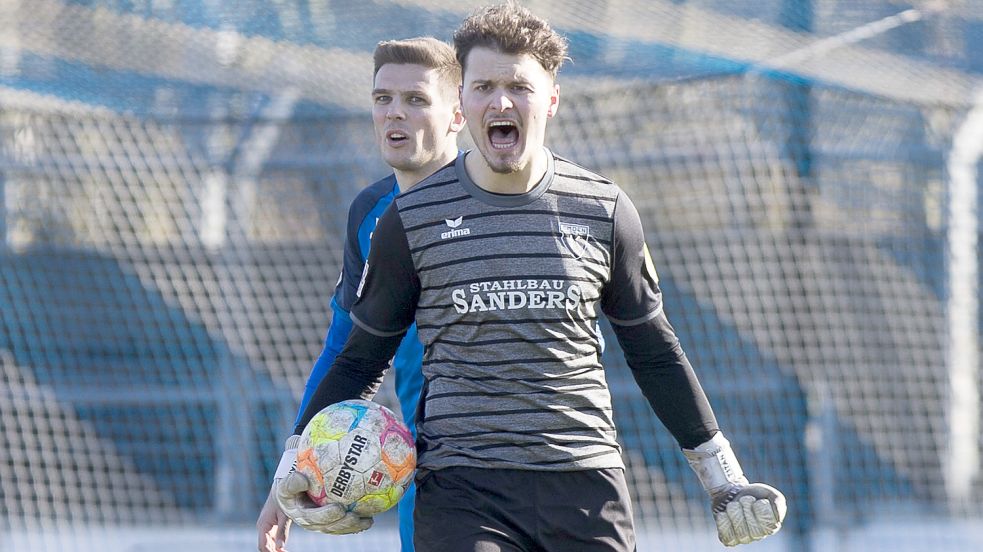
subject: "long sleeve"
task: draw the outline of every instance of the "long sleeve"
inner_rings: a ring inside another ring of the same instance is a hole
[[[661,421],[683,447],[692,447],[709,440],[718,429],[715,417],[699,381],[663,311],[663,298],[654,264],[648,251],[638,212],[627,196],[620,194],[616,208],[612,275],[602,298],[602,307],[611,322],[636,382]]]
[[[378,390],[391,359],[402,339],[402,334],[380,337],[355,326],[352,330],[343,350],[335,359],[329,371],[320,382],[295,424],[294,433],[299,435],[314,415],[326,406],[345,400],[358,398],[371,399]]]
[[[709,440],[719,428],[712,409],[693,369],[681,347],[670,324],[661,312],[657,317],[643,323],[631,326],[612,325],[634,378],[655,413],[681,446],[685,448],[692,448]]]

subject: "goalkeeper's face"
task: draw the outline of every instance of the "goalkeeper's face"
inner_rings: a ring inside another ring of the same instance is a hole
[[[376,74],[372,96],[375,134],[383,159],[396,170],[426,176],[434,172],[457,154],[457,134],[465,124],[459,106],[456,84],[449,82],[436,71],[417,64],[384,64]]]
[[[462,109],[469,122],[469,129],[474,142],[491,171],[501,174],[517,173],[526,170],[537,156],[542,156],[547,120],[555,115],[559,100],[559,89],[550,73],[531,54],[510,54],[486,47],[476,47],[468,53],[461,92]]]

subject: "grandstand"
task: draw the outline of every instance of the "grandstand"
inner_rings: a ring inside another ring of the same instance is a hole
[[[429,34],[444,38],[480,2],[443,0],[232,2],[195,0],[6,0],[0,3],[0,539],[0,550],[242,550],[256,542],[253,525],[329,319],[328,303],[339,270],[347,204],[359,190],[387,172],[372,143],[369,101],[372,49],[379,40]],[[874,0],[529,0],[524,2],[570,38],[572,62],[560,72],[561,108],[548,130],[549,147],[619,182],[638,205],[666,296],[666,309],[749,476],[780,486],[790,498],[787,528],[776,538],[751,546],[762,551],[967,550],[983,548],[980,412],[978,202],[983,150],[983,2]],[[700,485],[634,385],[610,331],[606,362],[640,530],[640,549],[719,550]],[[392,550],[397,540],[390,516],[365,535],[331,542],[355,551]],[[326,537],[294,531],[291,550],[316,550]]]

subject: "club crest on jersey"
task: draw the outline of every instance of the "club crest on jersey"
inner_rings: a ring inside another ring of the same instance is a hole
[[[576,259],[583,257],[587,251],[590,234],[590,227],[586,225],[567,223],[560,221],[559,226],[562,237],[561,241],[568,250],[573,254]]]
[[[469,228],[460,228],[463,222],[463,216],[460,216],[455,219],[445,219],[445,223],[451,230],[440,233],[440,239],[445,239],[469,235],[471,232]]]

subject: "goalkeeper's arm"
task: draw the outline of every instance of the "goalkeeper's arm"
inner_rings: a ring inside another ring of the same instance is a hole
[[[313,416],[327,406],[345,400],[359,398],[369,400],[374,396],[382,382],[383,376],[405,333],[401,333],[397,335],[381,337],[365,330],[356,324],[350,334],[343,350],[336,358],[331,368],[319,384],[303,412],[298,419],[293,433],[300,434]]]
[[[719,430],[715,417],[703,390],[664,313],[637,325],[627,326],[612,324],[636,381],[657,415],[681,446],[687,460],[711,498],[711,507],[721,542],[729,546],[749,543],[775,533],[780,529],[786,510],[785,498],[778,490],[766,485],[748,482],[727,440]]]
[[[407,330],[413,323],[420,290],[420,283],[416,273],[409,247],[395,204],[391,204],[379,219],[372,237],[372,245],[362,278],[362,288],[356,291],[358,298],[352,306],[351,317],[354,325],[340,354],[336,356],[332,367],[317,388],[296,424],[295,433],[299,434],[314,415],[328,405],[354,398],[371,399],[381,384],[383,375]]]

